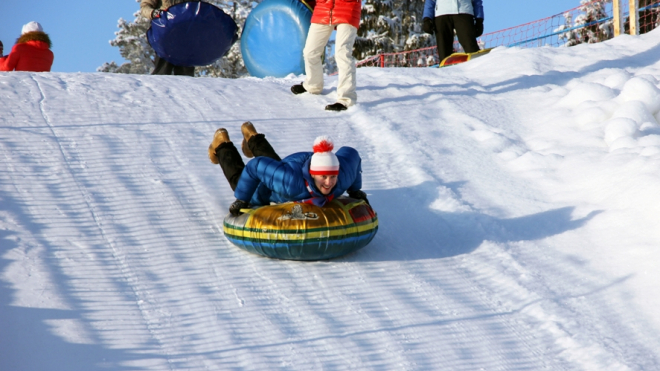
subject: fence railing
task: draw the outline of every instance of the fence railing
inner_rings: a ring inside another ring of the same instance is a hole
[[[614,0],[616,7],[604,0],[594,0],[553,16],[483,35],[477,40],[482,48],[491,48],[499,46],[517,47],[564,46],[571,46],[583,43],[594,43],[604,41],[613,37],[618,33],[630,32],[630,5],[637,6],[637,20],[633,19],[633,33],[646,33],[659,26],[660,20],[660,0],[628,0]],[[436,46],[419,49],[392,53],[385,53],[370,57],[358,62],[357,67],[425,67],[439,64]],[[454,47],[456,52],[463,52],[460,44],[455,40]],[[621,22],[617,27],[616,21]]]

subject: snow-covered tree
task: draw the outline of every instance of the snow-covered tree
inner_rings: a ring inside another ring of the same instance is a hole
[[[139,10],[134,14],[135,18],[134,22],[129,22],[120,17],[118,24],[119,31],[115,32],[116,38],[110,41],[110,45],[119,48],[120,55],[128,62],[118,65],[113,61],[109,63],[105,63],[96,70],[102,72],[140,74],[148,74],[154,67],[153,59],[155,54],[147,40],[146,33],[150,25],[150,21],[140,15]]]
[[[239,28],[238,32],[239,38],[232,46],[225,56],[217,61],[212,65],[196,68],[196,75],[211,77],[226,77],[235,78],[247,75],[248,73],[243,61],[240,49],[240,36],[247,17],[252,10],[262,0],[238,0],[225,2],[217,0],[207,1],[219,7],[233,18]]]
[[[335,39],[329,41],[326,46],[324,58],[324,71],[327,75],[333,73],[337,71],[337,66],[336,61],[334,55],[334,49]]]
[[[573,15],[568,12],[564,14],[565,24],[557,28],[555,31],[567,31],[559,35],[559,39],[563,41],[565,46],[572,46],[584,43],[597,43],[609,39],[613,37],[613,25],[612,20],[606,21],[601,21],[609,16],[606,11],[606,4],[611,3],[613,0],[581,0],[579,10],[583,12],[573,19]]]
[[[116,38],[110,41],[111,46],[119,47],[121,56],[128,62],[118,65],[113,61],[104,64],[96,70],[100,72],[147,74],[153,70],[155,53],[147,41],[146,33],[150,26],[150,21],[141,16],[139,10],[134,14],[135,18],[132,23],[120,18],[118,25],[119,31],[115,32]],[[225,56],[211,65],[195,68],[195,76],[236,78],[247,74],[240,52],[240,37]],[[260,0],[236,0],[232,1],[210,0],[205,1],[217,6],[231,16],[239,27],[239,36],[245,19],[253,8],[257,5]],[[138,4],[140,0],[135,0]]]
[[[354,56],[360,60],[381,53],[396,52],[421,48],[434,45],[435,40],[432,35],[424,34],[421,29],[424,1],[418,0],[364,0],[362,9],[361,20],[355,45]]]

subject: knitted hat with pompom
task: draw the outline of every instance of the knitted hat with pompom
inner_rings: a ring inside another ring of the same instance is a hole
[[[320,136],[316,138],[313,147],[314,153],[311,158],[309,174],[314,175],[339,175],[339,162],[336,156],[332,151],[334,147],[332,139],[327,136]]]

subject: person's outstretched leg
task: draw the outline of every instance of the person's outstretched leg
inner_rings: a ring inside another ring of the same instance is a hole
[[[215,131],[213,140],[209,147],[209,157],[212,163],[220,165],[227,180],[232,190],[235,190],[241,174],[245,165],[238,151],[234,145],[229,139],[228,133],[223,127]]]
[[[274,150],[263,134],[259,134],[254,127],[252,123],[248,121],[241,125],[241,130],[244,137],[242,145],[243,152],[248,158],[261,156],[270,158],[278,161],[282,160]]]
[[[255,157],[259,156],[264,157],[268,157],[277,161],[281,161],[281,159],[277,153],[274,150],[263,134],[257,134],[248,140],[248,145]]]

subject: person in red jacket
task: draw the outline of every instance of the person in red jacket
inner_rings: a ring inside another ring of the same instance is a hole
[[[0,58],[0,71],[20,71],[43,72],[49,72],[54,59],[54,55],[50,49],[51,43],[49,36],[43,32],[42,26],[37,22],[30,22],[23,26],[22,33],[13,47],[9,55]]]
[[[335,57],[338,69],[337,102],[325,107],[326,110],[337,111],[342,111],[355,104],[357,100],[356,87],[356,67],[352,52],[360,21],[361,7],[361,0],[317,0],[312,15],[311,24],[303,51],[305,66],[306,78],[303,83],[292,86],[291,90],[295,95],[307,92],[314,94],[320,94],[323,89],[323,77],[322,58],[327,43],[333,31],[337,29],[335,44]]]

